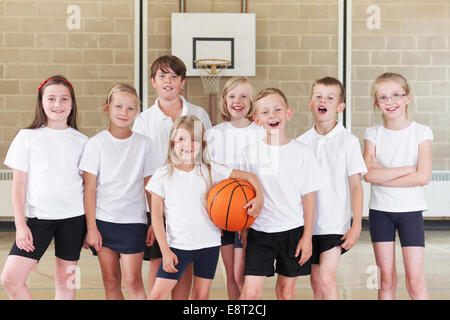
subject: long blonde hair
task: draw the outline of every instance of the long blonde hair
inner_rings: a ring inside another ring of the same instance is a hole
[[[169,145],[166,163],[169,167],[168,173],[170,178],[172,176],[174,168],[179,161],[174,149],[176,133],[178,129],[183,129],[188,131],[195,141],[201,141],[201,149],[196,156],[194,160],[195,170],[204,178],[209,190],[212,186],[211,163],[206,140],[204,135],[205,133],[205,129],[201,121],[196,116],[180,116],[175,122],[171,130],[170,135]],[[207,168],[208,174],[208,178],[206,178],[202,170],[202,163]]]

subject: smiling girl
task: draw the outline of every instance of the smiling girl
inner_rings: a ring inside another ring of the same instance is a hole
[[[406,278],[406,286],[411,299],[427,299],[428,297],[424,272],[424,250],[425,244],[422,211],[427,209],[422,186],[428,184],[432,171],[431,146],[433,135],[429,127],[410,120],[407,115],[408,104],[413,100],[407,80],[401,75],[394,73],[384,73],[376,79],[373,89],[374,106],[381,111],[384,120],[383,124],[366,129],[364,140],[365,145],[364,158],[368,171],[364,177],[365,181],[371,183],[371,195],[369,205],[369,212],[370,232],[374,249],[376,261],[381,273],[381,286],[379,290],[379,299],[394,299],[397,283],[397,278],[395,258],[395,232],[398,230],[403,256]]]
[[[118,84],[111,89],[104,105],[104,110],[110,121],[109,129],[100,132],[88,141],[80,164],[80,170],[84,170],[85,195],[84,199],[87,227],[86,243],[90,246],[99,259],[107,299],[123,299],[121,288],[122,268],[124,284],[131,299],[145,299],[146,295],[142,278],[141,270],[147,232],[146,201],[144,187],[157,166],[157,159],[152,142],[149,138],[131,131],[131,126],[138,111],[139,100],[135,89],[127,84]]]
[[[238,170],[240,155],[245,147],[262,139],[265,137],[265,130],[261,127],[257,126],[252,120],[254,112],[254,107],[253,103],[254,95],[254,89],[249,80],[245,77],[232,77],[225,83],[220,101],[222,118],[225,121],[206,131],[206,133],[211,159],[218,162]],[[228,296],[230,300],[236,300],[240,296],[240,292],[244,283],[244,272],[245,252],[237,232],[222,231],[221,245],[221,254],[226,271]]]
[[[257,216],[263,205],[262,190],[257,177],[250,173],[236,170],[209,160],[206,140],[204,138],[204,127],[199,119],[194,116],[182,116],[175,122],[170,135],[169,149],[165,166],[158,168],[145,189],[151,193],[151,212],[154,231],[162,253],[162,263],[158,271],[156,280],[148,299],[166,299],[189,265],[193,262],[194,268],[194,282],[191,299],[208,299],[210,286],[214,277],[218,260],[221,241],[220,236],[221,232],[210,219],[206,210],[206,198],[208,190],[216,183],[227,178],[238,178],[248,180],[254,187],[256,191],[256,197],[247,203],[248,215]]]
[[[77,108],[73,87],[65,77],[57,75],[44,80],[39,86],[34,120],[30,126],[19,131],[11,145],[4,163],[13,170],[12,199],[16,230],[16,240],[7,259],[1,275],[1,281],[10,299],[32,299],[31,293],[26,283],[29,273],[42,257],[53,238],[55,246],[56,265],[55,278],[55,299],[75,299],[75,286],[70,285],[70,277],[74,277],[75,267],[79,259],[86,228],[83,205],[83,180],[79,173],[78,166],[87,137],[78,131],[76,122]]]

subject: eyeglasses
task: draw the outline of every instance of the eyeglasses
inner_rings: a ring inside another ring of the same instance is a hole
[[[384,96],[386,95],[378,96],[377,98],[377,102],[383,104],[387,103],[391,98],[393,101],[397,101],[401,99],[408,94],[405,93],[395,92],[390,96]]]

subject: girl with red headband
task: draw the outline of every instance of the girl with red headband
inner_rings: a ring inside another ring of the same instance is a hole
[[[84,239],[86,227],[83,202],[83,182],[78,166],[85,144],[88,138],[77,130],[76,116],[77,108],[73,87],[64,76],[52,76],[39,85],[34,120],[29,126],[19,131],[11,144],[4,163],[13,170],[12,199],[16,230],[16,240],[7,259],[1,275],[1,281],[10,299],[32,299],[31,293],[26,283],[29,274],[46,251],[52,239],[54,239],[56,261],[55,280],[55,299],[75,299],[75,286],[70,279],[75,279],[74,275]]]

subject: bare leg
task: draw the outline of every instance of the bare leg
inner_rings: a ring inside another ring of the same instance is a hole
[[[121,289],[121,271],[119,257],[119,253],[104,246],[100,251],[97,252],[100,263],[103,281],[107,300],[123,300],[124,298]]]
[[[245,278],[244,285],[241,293],[240,300],[257,300],[261,299],[262,292],[264,283],[266,277],[262,276],[250,276],[246,275]]]
[[[182,276],[180,280],[173,289],[172,292],[172,300],[188,300],[191,290],[192,283],[193,269],[193,263],[191,263],[186,270]]]
[[[194,277],[194,283],[192,291],[192,300],[208,300],[209,298],[210,287],[213,280],[211,279],[207,279],[198,277]]]
[[[76,280],[76,273],[78,261],[69,261],[61,259],[56,256],[55,281],[55,300],[74,300],[76,293],[76,283],[72,280]]]
[[[278,275],[278,277],[275,290],[276,290],[276,295],[278,300],[293,300],[295,295],[296,286],[297,280],[298,277],[288,277],[280,275]]]
[[[29,274],[38,261],[34,259],[14,255],[10,255],[7,259],[1,274],[1,282],[11,300],[29,300],[33,299],[30,291],[26,283]]]
[[[378,296],[379,300],[390,300],[395,299],[396,290],[397,284],[397,278],[395,258],[395,242],[374,242],[373,244],[377,266],[379,267],[380,273],[380,287],[378,292]]]
[[[234,271],[234,244],[229,244],[231,245],[221,246],[220,249],[225,268],[227,280],[227,291],[229,300],[238,300],[240,293],[239,289],[235,280]]]
[[[318,264],[312,264],[311,267],[310,283],[313,290],[314,299],[317,300],[322,300],[322,296],[320,288],[320,265]]]
[[[146,295],[142,277],[142,270],[143,252],[140,253],[132,254],[120,254],[121,259],[122,263],[123,276],[125,287],[131,299],[136,300],[146,300]]]
[[[428,295],[424,271],[424,247],[402,247],[405,270],[406,282],[406,286],[411,299],[416,300],[428,300]]]
[[[242,248],[235,248],[234,251],[234,276],[239,292],[239,294],[242,289],[244,284],[244,277],[245,257],[245,250]]]
[[[319,283],[322,299],[327,300],[339,300],[339,292],[337,287],[336,274],[337,267],[340,259],[341,253],[341,247],[336,247],[321,253],[320,258],[320,262]]]

